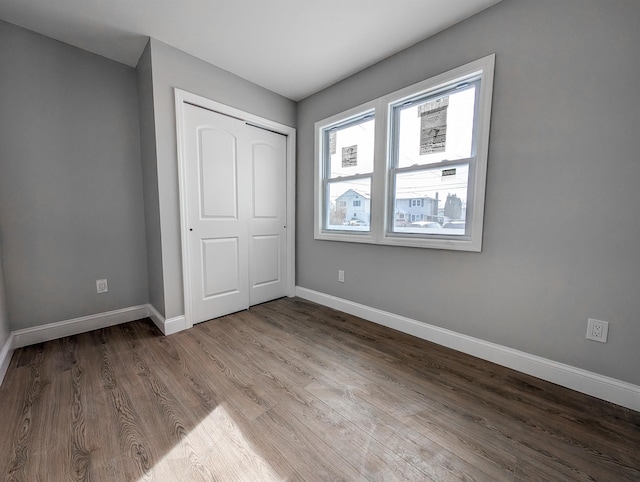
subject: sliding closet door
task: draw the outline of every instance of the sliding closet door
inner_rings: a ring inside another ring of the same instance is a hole
[[[185,103],[182,129],[185,158],[185,198],[186,203],[190,298],[184,303],[190,303],[193,324],[248,308],[252,304],[284,296],[286,287],[285,273],[286,165],[286,138],[281,135],[251,126],[240,120]]]
[[[284,296],[286,292],[286,157],[286,137],[263,129],[247,126],[250,131],[251,145],[251,205],[249,229],[249,258],[250,304],[253,305]]]

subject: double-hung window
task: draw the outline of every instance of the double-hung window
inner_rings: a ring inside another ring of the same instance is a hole
[[[322,131],[323,156],[322,164],[322,219],[323,229],[330,232],[370,233],[372,180],[374,168],[374,140],[375,120],[373,112],[367,111],[355,117],[348,117]]]
[[[480,251],[481,247],[494,59],[491,55],[316,123],[316,146],[315,239],[474,251]]]

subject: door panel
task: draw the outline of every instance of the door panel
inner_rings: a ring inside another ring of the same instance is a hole
[[[239,283],[241,278],[239,271],[240,256],[239,249],[239,238],[222,238],[220,239],[202,239],[202,258],[203,298],[205,299],[217,296],[234,295],[240,291],[240,287]]]
[[[253,267],[252,286],[254,288],[262,286],[269,283],[275,283],[279,282],[281,278],[279,245],[280,240],[278,235],[268,235],[266,236],[255,236],[252,238],[253,242],[253,250],[255,262]]]
[[[199,191],[201,198],[201,213],[203,217],[224,217],[237,218],[237,161],[236,148],[237,138],[231,133],[209,127],[198,128],[199,138],[199,151],[198,156],[200,167],[200,182]]]
[[[278,178],[281,173],[279,167],[282,160],[277,157],[282,154],[276,148],[276,146],[263,143],[257,143],[253,145],[252,170],[254,185],[253,210],[255,218],[279,218],[279,196],[274,195],[282,186]]]

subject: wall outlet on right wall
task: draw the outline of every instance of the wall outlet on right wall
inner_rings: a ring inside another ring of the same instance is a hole
[[[604,343],[606,343],[608,334],[609,322],[600,320],[593,319],[589,318],[588,322],[586,338],[592,340]]]

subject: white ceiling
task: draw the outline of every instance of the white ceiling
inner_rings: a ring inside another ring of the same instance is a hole
[[[293,100],[299,100],[454,24],[500,1],[496,0],[0,0],[0,18],[9,22],[131,66],[136,66],[148,35]]]

